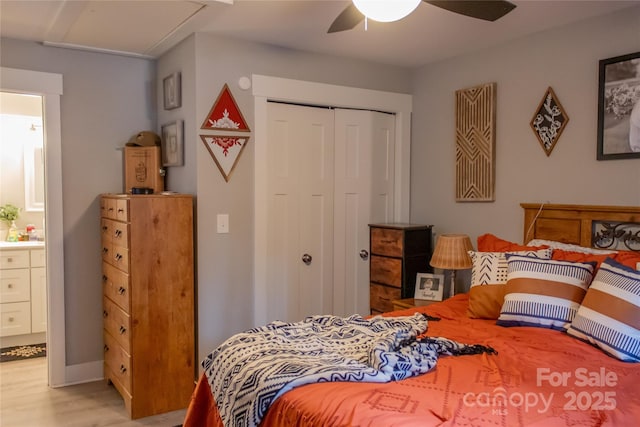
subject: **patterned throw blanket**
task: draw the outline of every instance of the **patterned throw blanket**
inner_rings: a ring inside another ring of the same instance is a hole
[[[400,317],[376,317],[365,319],[358,315],[342,318],[334,316],[313,316],[296,323],[273,322],[262,327],[252,329],[231,337],[209,355],[202,363],[222,420],[225,426],[257,426],[274,400],[292,388],[311,383],[334,381],[373,382],[387,382],[406,378],[427,372],[435,367],[439,354],[474,354],[494,351],[489,348],[477,345],[471,346],[462,344],[443,338],[428,338],[417,340],[417,336],[427,330],[427,318],[417,312],[414,316]]]

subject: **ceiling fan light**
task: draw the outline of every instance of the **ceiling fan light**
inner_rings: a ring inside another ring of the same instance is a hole
[[[415,10],[422,0],[352,0],[356,8],[369,19],[381,22],[391,22],[399,20],[405,17]]]

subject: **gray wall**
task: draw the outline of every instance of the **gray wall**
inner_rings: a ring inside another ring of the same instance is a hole
[[[414,78],[414,117],[412,130],[411,221],[435,224],[437,233],[457,232],[470,234],[474,245],[478,235],[489,232],[518,243],[523,240],[523,212],[519,205],[523,202],[540,202],[639,206],[640,202],[640,159],[596,161],[597,132],[598,60],[640,51],[640,6],[614,14],[527,37],[499,47],[477,52],[416,70]],[[454,191],[455,173],[455,91],[487,82],[497,82],[496,172],[495,203],[456,203]],[[548,86],[553,88],[570,120],[549,157],[545,154],[529,124]]]
[[[64,268],[65,282],[66,362],[68,366],[102,359],[102,304],[100,243],[98,194],[105,192],[123,192],[122,152],[117,150],[134,134],[143,129],[154,129],[156,125],[155,86],[155,61],[42,46],[36,43],[2,38],[0,46],[0,63],[6,67],[63,74],[63,94],[61,98],[63,213],[65,264]]]

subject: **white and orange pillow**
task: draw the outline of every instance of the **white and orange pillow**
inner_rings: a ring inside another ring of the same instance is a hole
[[[496,323],[502,326],[532,326],[563,330],[567,328],[575,316],[592,280],[596,266],[596,262],[577,262],[554,260],[547,260],[530,257],[514,255],[507,255],[508,271],[504,300],[498,319]]]

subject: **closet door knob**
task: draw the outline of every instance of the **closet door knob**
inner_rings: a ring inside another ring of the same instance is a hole
[[[369,257],[369,255],[368,251],[363,249],[363,250],[360,251],[359,255],[361,258],[361,259],[366,261]]]
[[[308,254],[305,253],[302,257],[302,262],[306,264],[306,265],[310,265],[312,261],[312,256]]]

